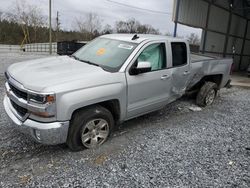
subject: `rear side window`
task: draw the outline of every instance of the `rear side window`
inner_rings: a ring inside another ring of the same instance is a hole
[[[181,66],[187,64],[187,51],[186,44],[182,42],[173,42],[172,44],[171,42],[172,53],[173,63],[173,67]]]

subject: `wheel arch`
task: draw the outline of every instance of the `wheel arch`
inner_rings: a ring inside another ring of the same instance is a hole
[[[198,91],[205,83],[206,82],[212,82],[217,84],[218,88],[218,90],[221,86],[223,78],[223,74],[216,74],[212,75],[206,75],[200,79],[200,81],[198,82],[188,90],[188,92],[193,91]]]
[[[92,104],[78,108],[73,111],[71,115],[71,119],[75,113],[82,110],[98,105],[103,107],[110,111],[113,116],[115,123],[119,123],[121,120],[121,107],[120,103],[118,99],[113,99],[109,100],[103,101],[96,103]]]

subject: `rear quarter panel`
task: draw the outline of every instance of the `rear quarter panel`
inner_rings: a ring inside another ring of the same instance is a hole
[[[221,88],[224,87],[230,78],[230,74],[231,68],[233,61],[232,59],[211,59],[213,60],[208,60],[193,62],[191,64],[191,80],[189,84],[188,88],[190,88],[196,84],[198,82],[205,76],[214,75],[222,75],[222,79],[221,83],[219,87]]]

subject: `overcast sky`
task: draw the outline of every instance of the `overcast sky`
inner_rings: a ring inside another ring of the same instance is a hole
[[[102,21],[102,25],[109,24],[113,26],[116,20],[126,20],[132,17],[139,21],[143,24],[151,24],[154,28],[159,29],[161,33],[173,33],[174,27],[174,23],[172,22],[173,0],[52,0],[52,16],[55,21],[56,16],[56,12],[59,11],[61,26],[64,29],[73,29],[74,23],[75,18],[79,17],[83,17],[90,12],[98,14],[98,15]],[[178,35],[182,36],[186,36],[193,32],[201,35],[201,30],[179,25],[178,30]],[[39,6],[43,11],[45,15],[48,15],[48,4],[49,0],[25,0],[30,4],[34,4]],[[4,11],[8,11],[13,5],[17,0],[1,0],[1,5],[0,10]]]

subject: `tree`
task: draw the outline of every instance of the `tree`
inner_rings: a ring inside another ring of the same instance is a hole
[[[113,30],[111,25],[107,24],[104,26],[103,32],[102,30],[102,34],[109,34],[113,33]]]
[[[194,33],[191,33],[188,37],[187,35],[187,40],[188,40],[190,44],[197,45],[201,44],[200,43],[200,40],[198,35]]]
[[[117,33],[136,33],[137,31],[137,29],[140,24],[140,23],[133,18],[130,19],[126,21],[117,21],[115,24],[115,29]]]
[[[137,29],[138,33],[149,34],[160,34],[159,30],[152,27],[151,25],[146,24],[144,25],[139,25]]]
[[[44,26],[45,20],[46,19],[42,16],[41,11],[38,7],[32,7],[32,9],[30,11],[30,25],[33,29],[34,33],[34,40],[32,41],[37,42],[37,32],[38,28]]]
[[[138,32],[138,28],[140,25],[140,23],[133,18],[130,19],[126,22],[127,28],[129,32],[130,33],[134,33]]]
[[[0,12],[0,23],[3,19],[3,16],[4,14],[1,10]]]
[[[98,15],[93,13],[89,13],[84,17],[76,18],[75,25],[76,23],[76,29],[84,35],[85,39],[86,40],[90,40],[99,35],[100,32],[102,27],[101,25],[101,21]]]
[[[173,34],[169,32],[167,32],[163,35],[168,36],[173,36]]]
[[[8,17],[11,22],[17,23],[21,25],[22,27],[24,37],[26,37],[26,42],[37,42],[37,29],[45,25],[45,19],[40,8],[38,6],[34,5],[28,4],[26,0],[17,0],[14,7],[12,9],[11,13],[8,14]],[[32,41],[31,41],[30,36],[30,28],[32,28],[33,34]]]
[[[153,28],[151,25],[147,24],[142,24],[138,21],[133,18],[130,19],[126,21],[117,21],[115,24],[115,29],[117,33],[135,33],[152,34],[160,34],[159,30]]]
[[[125,21],[116,21],[115,25],[115,29],[117,33],[129,33],[129,31],[127,29],[127,25]]]

